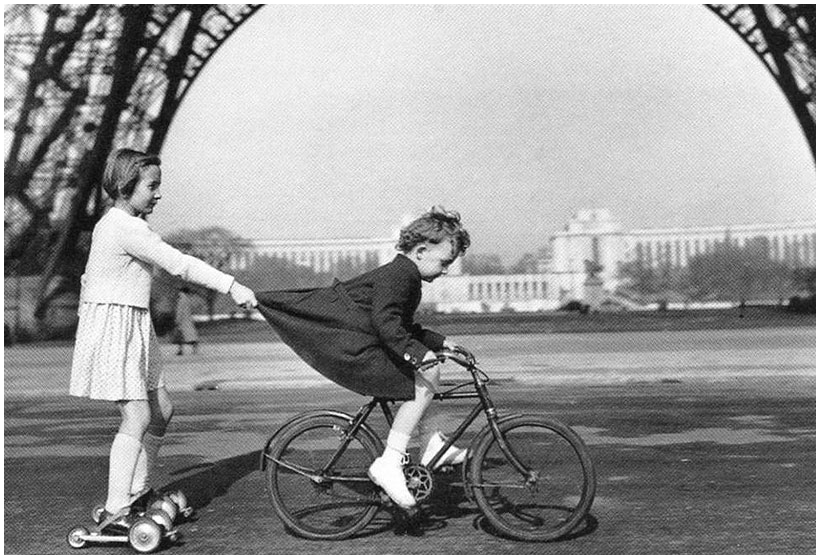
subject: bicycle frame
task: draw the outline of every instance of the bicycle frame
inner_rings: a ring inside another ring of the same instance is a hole
[[[465,368],[472,375],[472,381],[458,385],[451,389],[434,395],[434,400],[471,399],[478,398],[479,401],[430,462],[435,465],[455,442],[461,437],[480,414],[484,410],[490,428],[503,454],[523,476],[530,476],[530,471],[521,461],[510,448],[499,429],[497,412],[487,390],[488,376],[476,366],[473,359],[466,360],[456,353],[445,352],[433,363],[422,364],[422,367],[431,366],[448,358]],[[345,451],[357,432],[364,424],[377,405],[381,408],[388,425],[392,425],[393,415],[388,405],[388,399],[374,398],[369,402],[362,406],[353,418],[338,447],[326,464],[317,475],[311,475],[315,481],[337,480],[340,478],[328,474]],[[469,392],[458,392],[458,390],[471,384],[476,389]],[[344,479],[350,481],[367,481],[368,478],[353,478],[345,476]],[[276,462],[285,467],[291,467],[276,460]]]
[[[428,498],[439,481],[448,486],[462,486],[468,499],[474,502],[493,528],[503,535],[526,541],[550,541],[564,536],[578,526],[590,509],[595,492],[595,474],[591,458],[582,440],[569,426],[545,416],[530,414],[499,414],[489,394],[490,377],[477,367],[472,353],[461,348],[447,349],[436,353],[436,359],[421,363],[421,371],[450,359],[469,372],[471,378],[461,378],[432,396],[436,400],[474,399],[476,403],[432,458],[424,464],[408,464],[404,470],[408,488],[420,503]],[[367,422],[374,410],[380,407],[390,429],[394,423],[391,398],[370,398],[355,414],[325,409],[299,414],[277,430],[267,443],[261,455],[261,469],[268,467],[267,486],[274,508],[285,525],[299,535],[311,539],[331,540],[349,537],[364,529],[390,497],[370,480],[366,466],[384,451],[384,440]],[[436,472],[434,468],[483,412],[487,420],[478,432],[470,435],[469,451],[462,465],[460,480],[451,479],[446,470]]]

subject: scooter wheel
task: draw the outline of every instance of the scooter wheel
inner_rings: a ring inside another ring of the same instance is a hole
[[[158,508],[152,508],[146,512],[145,516],[151,519],[164,528],[165,531],[170,531],[173,526],[173,522],[169,515],[163,510]]]
[[[99,524],[102,514],[105,509],[105,504],[98,504],[94,506],[91,512],[91,517],[95,524]]]
[[[179,510],[176,504],[169,498],[160,498],[152,502],[148,509],[159,509],[164,511],[171,518],[172,524],[176,520]]]
[[[67,542],[69,546],[75,549],[80,549],[86,546],[85,536],[89,536],[90,531],[83,526],[76,526],[70,530],[67,536]]]
[[[177,506],[181,512],[187,516],[191,513],[185,514],[185,511],[189,510],[187,497],[185,495],[181,490],[175,490],[167,495]]]
[[[180,514],[187,518],[193,514],[194,510],[192,506],[189,506],[187,496],[180,490],[176,490],[168,495],[173,502],[178,506],[178,510]]]
[[[156,550],[160,545],[162,538],[162,528],[156,522],[151,519],[146,517],[141,517],[131,527],[129,531],[128,540],[132,548],[138,552],[143,553],[150,553]]]

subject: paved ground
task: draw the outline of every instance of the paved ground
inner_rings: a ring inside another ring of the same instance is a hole
[[[206,347],[202,356],[169,360],[169,373],[186,370],[171,383],[177,411],[160,466],[169,486],[184,489],[198,509],[196,517],[181,526],[182,541],[161,550],[164,554],[373,554],[396,553],[427,554],[672,554],[814,553],[816,549],[816,398],[814,328],[747,332],[671,333],[577,337],[473,337],[463,341],[484,356],[487,371],[499,371],[493,393],[501,411],[549,413],[570,423],[589,444],[598,470],[599,488],[589,520],[573,538],[548,544],[528,544],[499,538],[488,529],[477,510],[458,489],[442,491],[419,535],[402,534],[387,512],[379,516],[368,534],[346,542],[315,543],[285,533],[265,494],[265,478],[258,470],[258,452],[274,429],[295,413],[321,406],[353,411],[364,399],[295,370],[278,382],[259,383],[258,370],[297,365],[273,347],[262,360],[255,346]],[[119,418],[108,405],[84,402],[61,395],[67,356],[56,348],[30,348],[6,351],[4,430],[4,552],[9,553],[128,554],[129,548],[100,546],[73,553],[63,541],[68,528],[87,522],[90,508],[103,497],[108,449]],[[443,408],[452,424],[471,406],[468,402],[454,402]],[[194,385],[214,387],[218,390],[192,391]]]

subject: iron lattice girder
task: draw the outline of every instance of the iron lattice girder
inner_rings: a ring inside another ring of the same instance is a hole
[[[707,6],[734,30],[758,56],[786,96],[810,145],[812,155],[816,157],[816,6],[812,4],[762,5],[733,5],[711,4]]]
[[[229,36],[261,6],[246,4],[242,5],[11,5],[4,10],[4,129],[7,136],[4,171],[4,260],[39,260],[43,273],[39,299],[47,300],[51,277],[61,274],[61,267],[74,259],[81,231],[91,229],[105,203],[99,184],[106,156],[115,145],[159,152],[176,109],[203,67]],[[41,243],[31,242],[44,230],[51,231],[53,251],[44,258]]]
[[[80,181],[94,184],[100,181],[81,181],[82,163],[94,147],[106,108],[111,106],[112,76],[122,61],[115,59],[119,44],[125,35],[126,15],[135,7],[116,5],[11,5],[4,12],[5,41],[4,60],[4,130],[12,135],[5,154],[5,223],[15,222],[20,233],[25,233],[20,225],[51,209],[56,191],[65,188],[77,188]],[[257,5],[152,5],[141,8],[148,11],[146,19],[128,24],[141,26],[136,52],[127,74],[130,84],[123,107],[110,117],[116,119],[116,131],[113,143],[158,151],[174,113],[203,66],[230,35],[261,6]],[[6,255],[10,245],[19,244],[6,227]]]
[[[4,129],[14,133],[14,149],[6,152],[6,171],[16,174],[21,167],[45,167],[59,159],[63,168],[72,168],[82,156],[82,147],[89,147],[110,93],[116,47],[123,34],[123,7],[108,5],[14,5],[4,12],[5,38],[4,64],[5,92]],[[158,100],[177,106],[207,61],[236,28],[258,9],[259,5],[153,5],[131,73],[133,83],[124,112],[119,122],[118,138],[145,148],[152,134],[155,118],[163,106]],[[71,94],[86,89],[88,94],[76,105],[70,122],[61,122],[59,116]],[[167,92],[169,67],[182,61],[183,70],[174,91]],[[195,13],[197,21],[188,50],[180,50],[182,40]],[[51,152],[34,161],[31,156],[45,147]],[[10,189],[38,191],[23,183]],[[50,146],[43,146],[44,139],[50,139]],[[46,192],[56,185],[44,185]]]
[[[237,28],[262,6],[257,4],[189,5],[172,4],[136,5],[38,5],[12,4],[4,8],[4,129],[11,140],[6,142],[4,208],[4,252],[6,259],[25,257],[27,240],[43,228],[57,229],[61,235],[44,274],[44,286],[58,271],[58,265],[73,259],[79,229],[90,229],[104,204],[99,186],[104,158],[114,144],[159,152],[175,112],[206,63]],[[816,83],[815,64],[816,9],[814,5],[712,5],[706,5],[727,23],[754,50],[785,93],[815,154]],[[68,199],[68,206],[62,212],[59,201]],[[134,37],[133,44],[122,44],[128,36]]]

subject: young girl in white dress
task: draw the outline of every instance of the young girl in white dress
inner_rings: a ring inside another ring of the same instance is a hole
[[[178,277],[230,295],[238,305],[248,308],[256,306],[256,299],[252,290],[236,282],[232,277],[166,244],[149,226],[144,218],[161,198],[160,158],[131,149],[118,149],[107,160],[102,186],[115,203],[94,227],[90,252],[82,281],[78,324],[71,374],[70,395],[117,402],[121,415],[121,422],[111,447],[107,498],[100,522],[100,530],[127,530],[133,522],[129,507],[135,496],[149,491],[148,480],[174,410],[162,377],[160,348],[149,313],[150,292],[153,266],[157,266]]]

